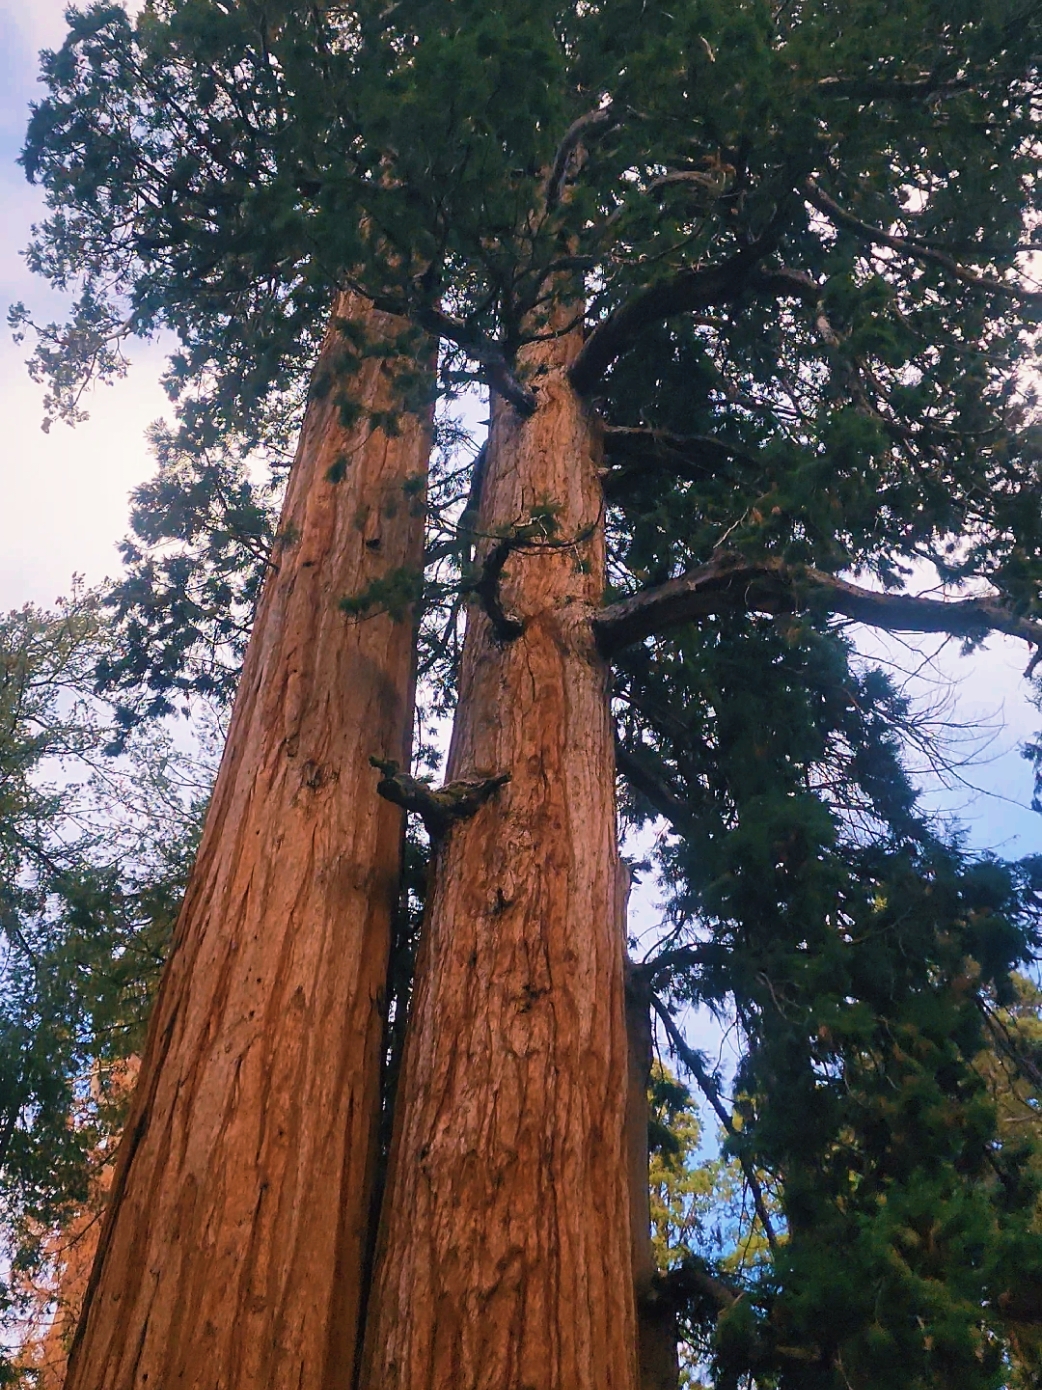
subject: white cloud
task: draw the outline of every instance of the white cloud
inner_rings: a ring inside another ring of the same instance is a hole
[[[143,432],[168,404],[157,380],[163,355],[155,348],[142,349],[127,380],[95,390],[89,402],[91,419],[72,430],[57,423],[48,435],[41,433],[42,393],[29,379],[22,361],[24,351],[5,344],[0,351],[0,596],[0,612],[30,601],[48,605],[68,590],[72,573],[81,573],[91,585],[119,571],[118,541],[127,531],[128,493],[153,471]]]
[[[5,29],[16,31],[27,46],[34,50],[59,47],[66,31],[64,14],[70,0],[0,0],[0,21]],[[126,6],[132,13],[141,8],[140,2]]]
[[[87,403],[92,419],[73,430],[57,424],[48,436],[41,433],[42,391],[29,380],[24,361],[29,349],[13,345],[5,328],[0,331],[0,612],[30,601],[48,605],[68,590],[72,574],[80,572],[91,585],[119,571],[118,542],[127,531],[128,492],[153,471],[143,431],[169,405],[158,383],[164,353],[155,345],[136,345],[131,354],[134,365],[128,378],[109,388],[98,388]],[[0,121],[0,313],[14,299],[24,299],[39,319],[62,319],[63,300],[29,272],[19,255],[43,209],[39,192],[29,187],[13,159],[25,126],[26,102],[34,95],[35,53],[40,47],[59,45],[65,32],[65,0],[0,0],[1,67]]]

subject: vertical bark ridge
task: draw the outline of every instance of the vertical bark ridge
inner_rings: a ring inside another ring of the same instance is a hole
[[[393,361],[365,355],[346,379],[337,361],[343,345],[334,324],[323,346],[285,503],[275,564],[264,589],[205,831],[159,994],[68,1378],[67,1390],[130,1390],[131,1386],[322,1390],[351,1382],[378,1124],[382,1001],[400,860],[401,812],[376,796],[370,754],[407,762],[412,718],[413,629],[383,612],[347,618],[338,602],[397,569],[420,569],[423,546],[422,497],[413,483],[427,468],[431,419],[405,414],[394,437],[362,421],[345,428],[337,404],[341,390],[371,411],[394,407]],[[344,295],[335,313],[364,325],[370,342],[389,341],[403,325]]]
[[[592,640],[589,616],[602,597],[604,546],[598,430],[564,376],[578,340],[573,336],[529,349],[525,364],[540,405],[529,420],[496,401],[481,508],[481,554],[511,535],[524,542],[510,552],[500,583],[501,608],[524,626],[516,640],[498,640],[488,615],[475,607],[469,614],[449,778],[479,778],[509,770],[513,780],[470,820],[456,824],[438,854],[406,1044],[360,1384],[370,1390],[635,1390],[636,1365],[625,1139],[627,1052],[623,994],[623,940],[607,671]],[[530,518],[553,511],[553,534],[539,543]]]

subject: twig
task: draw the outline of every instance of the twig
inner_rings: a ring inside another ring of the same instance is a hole
[[[669,1011],[653,991],[651,997],[652,1006],[663,1023],[673,1050],[697,1082],[729,1136],[736,1137],[737,1133],[730,1113],[723,1103],[718,1085],[707,1069],[700,1055],[688,1045],[677,1027]],[[756,1213],[772,1251],[776,1249],[777,1239],[767,1208],[761,1184],[747,1156],[740,1152],[737,1156],[752,1195]]]
[[[811,204],[837,225],[873,243],[882,245],[918,260],[937,265],[966,286],[1004,297],[1018,303],[1042,306],[1042,291],[1031,291],[987,276],[983,276],[963,265],[952,255],[925,245],[914,238],[896,236],[866,222],[846,210],[820,188],[812,178],[803,185],[804,195]]]

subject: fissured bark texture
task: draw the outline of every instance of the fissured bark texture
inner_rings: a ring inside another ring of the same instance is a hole
[[[345,367],[345,340],[332,328],[323,347],[286,500],[275,563],[260,604],[218,781],[154,1014],[66,1390],[219,1390],[321,1390],[350,1384],[370,1213],[382,1027],[381,1008],[399,866],[402,812],[376,795],[370,754],[407,762],[412,707],[413,625],[379,613],[347,618],[337,603],[398,568],[419,568],[423,551],[422,485],[429,449],[429,420],[406,415],[393,439],[363,419],[345,429],[337,404],[343,393],[373,411],[394,405],[393,363],[373,354]],[[344,297],[336,312],[365,326],[370,342],[390,339],[403,325]]]
[[[623,941],[607,670],[595,648],[588,619],[601,596],[605,563],[597,429],[568,384],[564,369],[577,340],[569,338],[528,351],[539,408],[527,421],[501,402],[496,404],[481,509],[482,554],[506,534],[519,537],[498,586],[505,615],[524,624],[515,640],[497,640],[487,615],[475,607],[469,617],[448,777],[472,779],[508,771],[513,780],[472,818],[454,826],[438,854],[405,1051],[361,1379],[363,1390],[635,1390],[636,1365],[625,1127],[627,1057],[623,991]],[[553,516],[544,536],[537,518]]]

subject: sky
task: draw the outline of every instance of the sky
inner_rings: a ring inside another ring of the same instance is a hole
[[[93,392],[88,404],[90,420],[73,429],[57,423],[48,436],[41,431],[43,389],[31,382],[24,365],[29,346],[15,347],[5,321],[9,304],[25,301],[39,322],[61,321],[65,301],[26,269],[19,253],[28,241],[30,226],[44,211],[37,191],[29,186],[16,160],[23,141],[29,104],[40,91],[36,82],[38,49],[59,46],[64,32],[64,0],[0,0],[0,612],[31,602],[46,606],[68,591],[72,574],[81,574],[90,585],[118,572],[117,543],[126,530],[128,492],[152,471],[143,431],[169,404],[158,382],[164,356],[157,345],[137,345],[128,379]]]
[[[86,403],[91,418],[73,429],[59,423],[47,434],[41,433],[42,389],[30,380],[24,364],[28,348],[14,345],[5,324],[0,321],[0,612],[31,602],[46,607],[68,591],[74,574],[92,586],[119,572],[118,541],[127,532],[128,493],[152,472],[144,430],[169,407],[159,381],[164,355],[158,343],[135,345],[127,379],[94,391]],[[965,824],[972,845],[1011,856],[1042,852],[1042,817],[1029,810],[1033,776],[1018,747],[1042,728],[1042,715],[1030,704],[1022,674],[1028,658],[1023,646],[997,638],[971,658],[960,658],[956,642],[938,651],[935,641],[916,651],[899,641],[866,635],[865,648],[897,669],[917,671],[908,689],[918,701],[943,704],[945,720],[980,726],[977,762],[943,784],[927,777],[928,804]],[[28,271],[20,255],[43,208],[37,191],[28,186],[16,161],[23,140],[29,104],[38,94],[36,54],[40,48],[61,44],[65,0],[0,0],[0,310],[23,300],[38,321],[61,320],[64,301]],[[967,734],[961,751],[971,751],[974,739]]]

